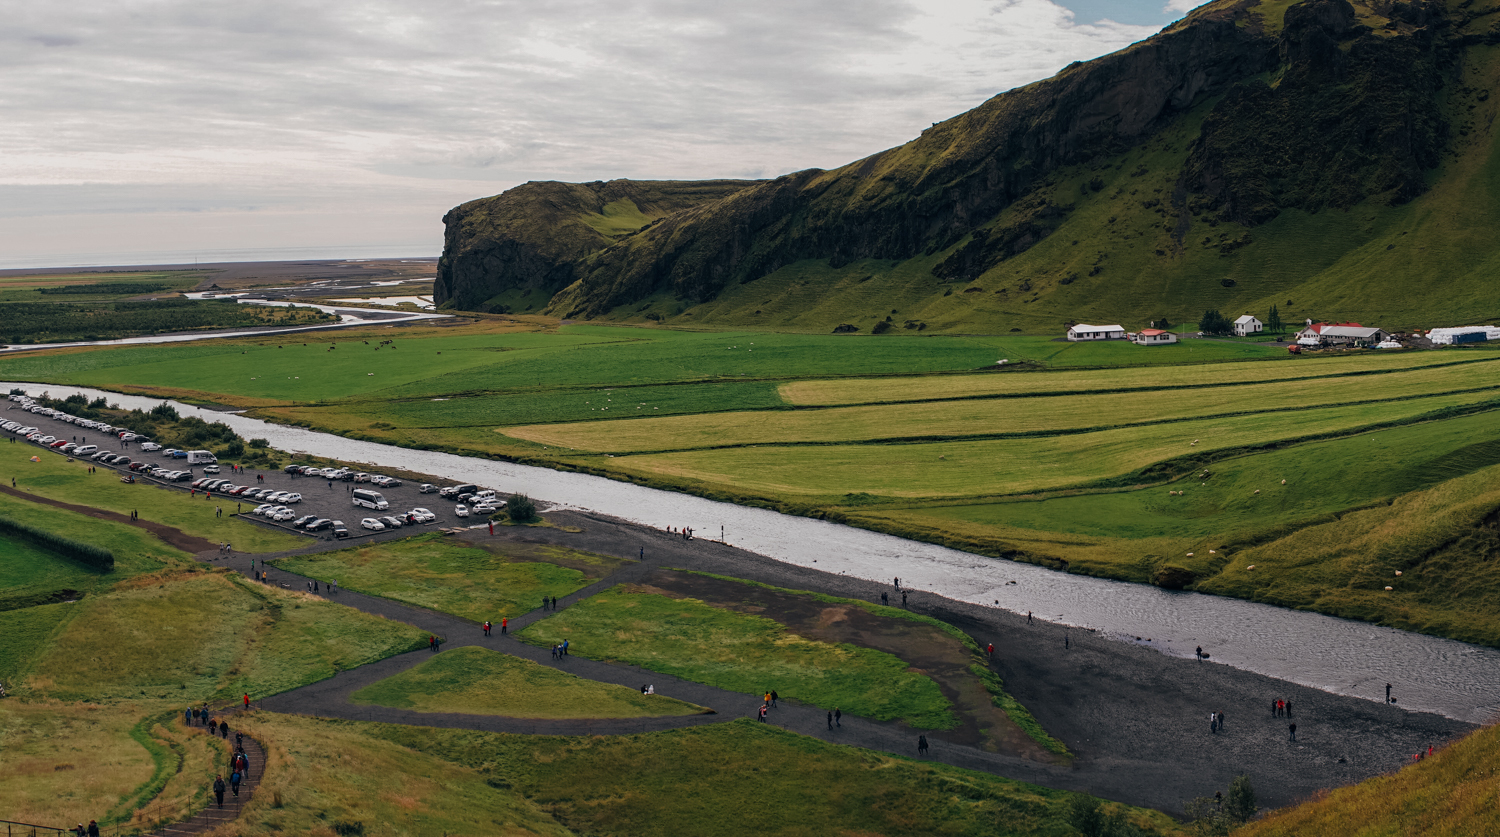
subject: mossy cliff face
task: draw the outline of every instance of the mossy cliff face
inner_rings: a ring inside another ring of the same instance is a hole
[[[1203,270],[1182,257],[1195,224],[1259,226],[1288,210],[1346,209],[1366,201],[1398,206],[1422,195],[1450,140],[1443,99],[1467,47],[1495,40],[1474,23],[1492,10],[1421,3],[1333,0],[1224,0],[1204,6],[1152,38],[1097,60],[1069,66],[1049,79],[997,96],[969,112],[934,126],[913,141],[833,171],[811,170],[716,192],[713,198],[661,211],[650,226],[611,240],[575,220],[580,205],[610,201],[595,185],[531,184],[450,212],[439,299],[477,300],[500,281],[553,294],[546,310],[563,317],[606,317],[644,299],[671,297],[690,307],[809,259],[825,264],[830,276],[860,260],[926,261],[935,297],[947,282],[972,282],[1027,252],[1061,228],[1100,254],[1119,245],[1075,218],[1080,204],[1111,197],[1100,177],[1067,194],[1058,185],[1080,171],[1120,169],[1131,152],[1172,145],[1170,177],[1158,200],[1134,201],[1152,214],[1140,223],[1141,238],[1165,230],[1136,275],[1169,277],[1174,270]],[[1063,298],[1097,282],[1056,266],[1062,280],[1037,290]],[[569,196],[557,217],[533,209],[540,186]],[[1254,240],[1242,234],[1215,246],[1228,258]],[[484,232],[527,227],[525,234]]]
[[[575,280],[577,261],[662,216],[718,198],[751,185],[753,181],[664,182],[617,180],[591,183],[530,182],[493,197],[471,201],[454,208],[445,217],[445,245],[435,284],[435,302],[472,310],[485,310],[488,301],[507,292],[547,299]]]

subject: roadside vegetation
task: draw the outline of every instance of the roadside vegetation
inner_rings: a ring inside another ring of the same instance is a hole
[[[482,714],[518,718],[551,719],[625,718],[703,714],[704,708],[660,695],[648,695],[632,688],[587,680],[524,659],[473,646],[465,646],[439,654],[411,669],[361,689],[351,696],[351,702],[438,713]]]
[[[234,510],[232,498],[219,498],[159,487],[146,482],[120,483],[117,472],[102,468],[91,474],[87,460],[67,461],[66,457],[50,454],[41,455],[36,463],[29,459],[38,452],[32,445],[0,444],[0,471],[16,480],[17,489],[29,495],[129,516],[134,510],[141,520],[162,524],[204,541],[201,549],[226,541],[242,552],[270,552],[291,549],[309,542],[306,538],[252,524],[229,515],[216,516],[215,509],[229,503],[229,512]],[[85,516],[32,502],[39,507],[30,514],[30,522],[64,515]],[[13,496],[0,496],[0,516],[14,516],[7,511],[9,503],[27,503]],[[130,560],[122,549],[112,549],[118,562]]]
[[[0,302],[0,343],[23,344],[107,340],[172,332],[263,326],[297,326],[333,322],[337,316],[317,309],[302,306],[276,307],[240,305],[234,300],[199,300],[182,298],[85,302],[77,302],[77,295],[54,295],[45,302]]]

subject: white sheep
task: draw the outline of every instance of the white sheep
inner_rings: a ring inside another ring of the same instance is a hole
[[[1399,577],[1402,576],[1402,571],[1395,571],[1395,576]]]
[[[1384,587],[1385,591],[1392,591],[1394,587],[1388,586]]]

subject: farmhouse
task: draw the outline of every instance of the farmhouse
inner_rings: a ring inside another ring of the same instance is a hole
[[[1263,324],[1255,317],[1247,314],[1240,317],[1233,322],[1235,336],[1245,337],[1263,331]]]
[[[1321,336],[1324,329],[1335,327],[1350,327],[1357,328],[1361,327],[1359,323],[1351,322],[1334,324],[1326,323],[1313,323],[1309,320],[1306,326],[1294,336],[1297,341],[1306,345],[1315,345],[1321,341]]]
[[[1133,340],[1136,344],[1145,346],[1166,345],[1178,342],[1175,333],[1158,329],[1144,329],[1134,335]]]
[[[1066,337],[1070,341],[1107,340],[1122,340],[1127,339],[1127,333],[1122,325],[1098,325],[1078,324],[1069,328]]]

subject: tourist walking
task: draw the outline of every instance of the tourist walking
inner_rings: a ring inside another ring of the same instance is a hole
[[[1297,723],[1291,723],[1288,728],[1289,730],[1289,740],[1292,742],[1296,742],[1296,737]]]
[[[927,756],[929,748],[927,740],[924,735],[919,735],[918,742],[918,750],[919,756]]]
[[[830,710],[827,714],[827,726],[829,730],[833,730],[834,722],[833,714]]]
[[[502,631],[502,635],[506,635],[508,632],[508,617],[502,617],[502,622],[501,627]]]
[[[833,712],[835,725],[841,727],[841,718],[842,714],[840,709],[836,706]]]
[[[482,627],[483,635],[487,637],[491,636],[491,622],[487,620],[482,623]]]
[[[230,780],[230,787],[233,795],[237,800],[239,793],[239,788],[241,781],[241,774],[237,771],[232,773]]]
[[[220,774],[213,782],[212,789],[217,801],[217,806],[222,809],[223,807],[224,794],[226,789],[225,782]]]

